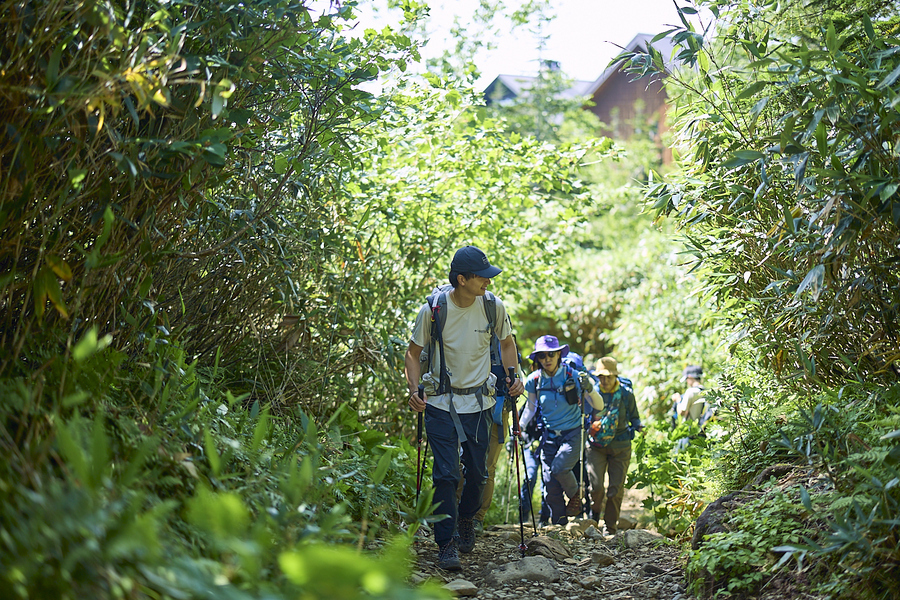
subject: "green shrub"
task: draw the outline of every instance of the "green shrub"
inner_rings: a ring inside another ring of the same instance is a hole
[[[653,421],[647,425],[634,445],[635,466],[629,473],[626,486],[648,489],[651,495],[644,501],[644,507],[653,518],[657,529],[662,533],[674,536],[682,536],[687,534],[707,503],[715,499],[718,476],[714,462],[716,443],[715,438],[708,438],[706,432],[702,433],[696,422],[682,422],[674,430],[666,421]]]

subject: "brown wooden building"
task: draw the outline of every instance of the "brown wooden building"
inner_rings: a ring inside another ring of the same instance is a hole
[[[635,79],[635,75],[625,72],[621,62],[606,68],[600,76],[586,91],[590,101],[585,108],[595,114],[603,124],[603,134],[615,139],[628,140],[639,130],[659,143],[663,154],[663,162],[669,164],[672,160],[671,149],[662,143],[663,135],[668,129],[666,118],[668,100],[663,77],[658,76]],[[653,36],[648,34],[639,34],[624,47],[625,52],[645,51]],[[653,47],[660,52],[667,66],[667,70],[671,70],[671,57],[674,46],[667,37],[654,43]]]
[[[629,140],[638,130],[658,142],[664,163],[669,164],[673,161],[671,149],[663,143],[663,135],[668,129],[666,118],[668,97],[665,90],[664,78],[659,76],[636,79],[634,75],[625,72],[620,62],[606,68],[594,82],[576,81],[562,95],[566,97],[585,97],[588,101],[584,108],[595,114],[602,123],[601,134],[619,140]],[[484,94],[487,105],[509,101],[527,92],[536,77],[500,75],[486,87]],[[670,39],[666,38],[653,43],[653,47],[658,50],[666,62],[667,70],[671,70],[673,45]],[[647,34],[639,34],[623,48],[624,52],[644,51],[654,36]]]

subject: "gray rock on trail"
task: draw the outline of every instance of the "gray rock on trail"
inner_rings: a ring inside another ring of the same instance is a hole
[[[591,563],[597,566],[602,567],[608,566],[613,564],[616,562],[613,556],[604,552],[598,551],[591,554]]]
[[[571,554],[566,546],[557,540],[544,536],[540,536],[526,540],[526,548],[525,553],[529,556],[541,556],[558,561],[563,561],[567,558],[571,558]]]
[[[443,588],[448,590],[457,596],[475,596],[478,592],[478,587],[469,581],[462,579],[455,579],[444,585]]]
[[[629,548],[636,548],[651,543],[663,540],[664,537],[656,533],[642,529],[636,529],[623,532],[622,537],[625,546]]]
[[[553,562],[549,558],[542,556],[530,556],[517,561],[505,564],[493,570],[486,576],[484,581],[485,585],[495,587],[509,583],[518,583],[522,580],[545,582],[551,583],[560,581],[560,573]]]

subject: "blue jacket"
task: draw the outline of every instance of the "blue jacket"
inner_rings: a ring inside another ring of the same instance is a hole
[[[542,377],[543,370],[539,369],[533,372],[526,378],[525,385],[526,393],[536,395],[541,417],[546,428],[555,431],[562,431],[577,428],[581,425],[581,407],[577,404],[567,404],[563,390],[564,381],[569,377],[575,379],[576,389],[580,399],[582,391],[576,371],[567,365],[561,365],[552,378]]]

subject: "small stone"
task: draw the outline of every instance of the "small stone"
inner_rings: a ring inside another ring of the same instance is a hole
[[[599,586],[601,581],[599,577],[593,576],[588,576],[583,578],[579,581],[580,585],[585,589],[597,589]]]
[[[551,589],[545,588],[543,588],[541,594],[542,592],[542,595],[545,599],[550,600],[556,597],[556,593]]]
[[[598,552],[600,551],[591,553],[591,562],[596,565],[600,567],[606,567],[611,565],[615,563],[615,558],[611,555],[604,552]]]
[[[443,588],[448,590],[457,596],[475,596],[478,592],[478,587],[466,580],[462,579],[456,579],[444,585]]]
[[[490,561],[486,563],[482,569],[482,576],[486,575],[491,571],[497,568],[498,565],[492,561]]]
[[[578,565],[579,561],[573,558],[565,558],[563,562],[568,565]]]

